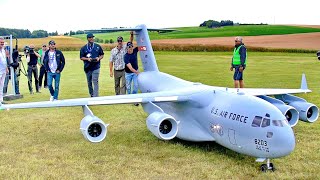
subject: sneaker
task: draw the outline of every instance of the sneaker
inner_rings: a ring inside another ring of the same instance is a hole
[[[50,101],[54,101],[54,97],[52,95],[50,98]]]
[[[139,106],[139,104],[138,103],[134,103],[134,106]]]
[[[53,99],[53,101],[57,101],[57,99]]]

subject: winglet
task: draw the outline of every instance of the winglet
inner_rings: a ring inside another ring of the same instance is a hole
[[[304,89],[304,90],[308,89],[306,78],[305,74],[303,72],[302,76],[301,85],[300,89]]]

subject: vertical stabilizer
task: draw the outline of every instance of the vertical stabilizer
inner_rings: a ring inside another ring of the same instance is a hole
[[[159,71],[158,68],[154,54],[150,40],[148,33],[147,27],[144,25],[140,25],[135,28],[141,28],[141,30],[135,32],[137,33],[136,37],[136,41],[138,46],[143,67],[145,72],[148,71]]]
[[[301,87],[299,88],[304,89],[308,89],[306,78],[305,74],[302,74]]]

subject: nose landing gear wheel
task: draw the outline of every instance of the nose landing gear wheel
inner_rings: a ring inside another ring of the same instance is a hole
[[[270,163],[270,159],[267,159],[267,164],[263,164],[260,166],[260,170],[265,173],[266,172],[269,170],[271,170],[273,173],[276,169],[274,165],[272,164],[274,163]]]

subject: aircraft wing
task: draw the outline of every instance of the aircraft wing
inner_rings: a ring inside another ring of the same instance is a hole
[[[281,89],[263,88],[239,88],[241,89],[235,88],[228,88],[227,90],[228,92],[241,93],[241,92],[245,94],[256,96],[267,95],[274,95],[289,94],[304,93],[308,93],[312,91],[309,89],[308,88],[306,79],[305,74],[302,74],[301,86],[300,89]],[[225,88],[224,89],[225,91]]]
[[[311,90],[307,89],[280,89],[262,88],[243,88],[241,89],[231,88],[227,90],[230,92],[240,93],[242,92],[245,94],[256,96],[267,95],[275,95],[288,94],[305,93],[311,92]]]
[[[64,100],[50,101],[35,102],[25,103],[11,104],[7,104],[0,106],[0,109],[14,109],[35,108],[39,108],[60,107],[83,106],[101,105],[124,104],[142,103],[153,102],[171,102],[188,101],[188,93],[184,93],[177,91],[168,91],[166,92],[143,93],[139,94],[122,95],[112,96],[108,96],[89,98],[81,98]]]

